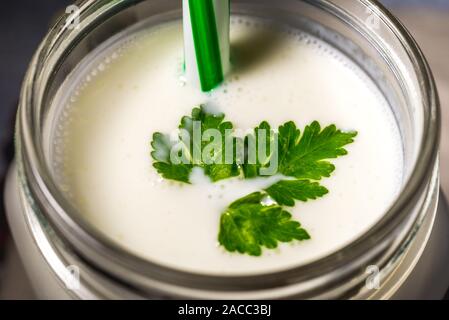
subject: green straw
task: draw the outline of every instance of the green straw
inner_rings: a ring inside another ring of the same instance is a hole
[[[229,0],[184,0],[184,28],[186,59],[186,68],[187,80],[193,82],[199,82],[201,89],[206,92],[216,88],[224,79],[225,73],[229,67]]]

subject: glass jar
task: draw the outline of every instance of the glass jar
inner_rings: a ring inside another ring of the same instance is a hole
[[[238,0],[232,1],[232,12],[278,20],[303,30],[329,43],[353,59],[377,84],[391,105],[402,135],[406,176],[403,189],[392,206],[379,222],[359,238],[339,251],[309,264],[281,272],[250,276],[209,276],[179,271],[144,260],[124,250],[86,223],[65,198],[52,177],[48,154],[50,140],[46,127],[55,120],[52,100],[64,80],[83,58],[112,36],[144,20],[150,19],[153,24],[181,17],[180,0],[86,0],[79,3],[79,17],[62,17],[49,32],[32,60],[24,81],[17,121],[16,144],[16,164],[11,170],[7,191],[7,203],[10,225],[24,263],[39,296],[45,298],[210,298],[397,298],[442,297],[449,282],[447,272],[441,272],[449,262],[449,219],[444,200],[439,200],[438,155],[440,123],[439,104],[434,81],[426,61],[413,39],[401,24],[377,2],[369,0]],[[81,281],[70,287],[67,279],[79,273]],[[79,19],[80,25],[75,29],[71,19]]]

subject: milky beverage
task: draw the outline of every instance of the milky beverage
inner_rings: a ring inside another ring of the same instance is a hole
[[[50,151],[55,175],[62,190],[85,219],[124,248],[153,262],[186,271],[220,275],[253,274],[277,271],[301,265],[325,256],[343,247],[365,232],[382,217],[399,191],[403,179],[402,144],[397,124],[387,102],[375,85],[351,60],[325,43],[300,31],[245,17],[232,17],[231,40],[235,67],[225,83],[211,93],[203,93],[183,80],[183,42],[181,21],[174,21],[117,38],[90,56],[69,76],[54,102],[59,111],[59,121],[49,129],[52,143]],[[346,147],[348,155],[332,161],[336,166],[335,173],[320,182],[330,191],[323,198],[305,203],[299,201],[289,211],[311,235],[311,240],[280,244],[276,250],[264,249],[261,257],[230,253],[218,244],[219,220],[222,212],[236,199],[270,186],[276,177],[251,180],[236,178],[212,183],[199,172],[194,172],[191,185],[163,180],[152,166],[151,143],[153,132],[173,132],[183,115],[189,115],[193,107],[202,104],[224,113],[237,129],[251,129],[265,119],[274,127],[291,120],[301,128],[317,119],[323,126],[334,124],[343,130],[357,130],[358,135],[354,143]]]

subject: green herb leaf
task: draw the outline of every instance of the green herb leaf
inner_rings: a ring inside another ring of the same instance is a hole
[[[233,252],[245,253],[254,256],[260,256],[262,253],[262,247],[273,249],[277,247],[279,242],[289,242],[295,240],[305,240],[310,239],[309,233],[301,227],[299,222],[293,220],[290,213],[282,209],[282,207],[276,204],[267,205],[263,204],[266,194],[261,192],[256,192],[233,203],[229,207],[223,214],[220,221],[219,243],[228,251]]]
[[[186,116],[182,118],[179,127],[181,131],[178,141],[171,142],[168,136],[161,133],[155,133],[153,136],[152,146],[154,151],[150,154],[156,162],[153,165],[164,178],[183,182],[190,183],[189,177],[193,167],[197,166],[203,168],[205,173],[214,182],[240,175],[240,169],[236,160],[236,152],[232,153],[230,160],[226,159],[225,148],[227,143],[232,146],[232,150],[235,151],[236,138],[232,136],[233,126],[231,122],[224,122],[225,115],[221,113],[217,114],[207,112],[203,105],[192,110],[191,116]],[[180,164],[173,164],[170,158],[170,152],[175,144],[182,145],[181,159]],[[210,136],[209,140],[203,141],[203,137],[208,134]],[[219,137],[213,134],[219,132]],[[226,140],[230,138],[230,142]]]
[[[283,163],[289,158],[291,153],[299,142],[301,134],[299,129],[297,129],[295,123],[290,121],[279,127],[278,137],[279,147],[278,145],[279,155],[279,163]]]
[[[346,155],[347,151],[344,146],[353,142],[358,133],[354,132],[343,132],[337,129],[335,125],[330,125],[322,130],[320,124],[315,121],[312,124],[306,127],[301,137],[299,131],[293,122],[287,123],[279,129],[279,140],[280,160],[279,172],[286,176],[294,177],[298,179],[306,179],[319,180],[324,177],[330,177],[330,174],[335,170],[335,166],[327,160]]]
[[[191,173],[193,167],[191,165],[182,163],[178,164],[173,164],[170,159],[170,153],[174,145],[174,144],[167,135],[164,135],[160,133],[155,133],[152,140],[151,144],[153,148],[153,152],[151,154],[154,160],[157,160],[153,164],[153,166],[162,177],[166,179],[178,181],[180,182],[189,183],[189,177]]]
[[[161,162],[157,162],[153,164],[154,167],[162,177],[169,180],[173,180],[186,183],[190,183],[189,180],[192,169],[192,167],[188,165],[177,165],[169,164]]]
[[[312,182],[308,180],[283,180],[276,183],[265,190],[271,198],[277,202],[280,205],[293,207],[295,204],[295,200],[297,200],[305,202],[309,200],[314,200],[323,196],[328,193],[327,189],[316,182]]]
[[[206,134],[212,130],[216,130],[220,135],[221,140],[215,142],[215,138],[211,136],[208,141],[202,141],[201,146],[193,146],[193,148],[197,148],[201,151],[202,157],[200,164],[204,169],[205,174],[210,177],[213,182],[234,177],[240,175],[239,167],[236,163],[235,153],[234,151],[230,160],[231,161],[226,161],[226,157],[225,150],[227,139],[230,139],[227,144],[232,146],[233,151],[236,139],[232,136],[233,128],[232,122],[224,122],[225,115],[221,113],[217,114],[210,113],[205,110],[204,105],[199,108],[195,108],[192,112],[192,116],[183,118],[179,129],[185,129],[192,135],[193,133],[192,128],[194,121],[201,123],[201,133]],[[211,149],[211,143],[215,143]],[[225,163],[233,162],[229,164]]]
[[[261,169],[268,167],[272,158],[278,150],[273,150],[273,142],[277,137],[268,122],[264,121],[259,126],[254,129],[254,133],[246,136],[244,144],[245,148],[245,155],[244,162],[242,165],[242,170],[245,178],[254,178],[252,177],[262,176]]]

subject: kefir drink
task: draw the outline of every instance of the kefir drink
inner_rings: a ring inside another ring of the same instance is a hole
[[[254,18],[234,16],[231,21],[231,42],[234,68],[223,85],[209,93],[203,93],[183,80],[183,41],[181,21],[173,21],[154,27],[144,28],[115,38],[93,53],[69,76],[54,102],[59,114],[59,120],[48,132],[53,143],[50,151],[54,174],[67,197],[88,222],[130,252],[156,263],[185,271],[219,275],[247,275],[279,271],[305,264],[325,256],[347,245],[374,225],[386,211],[399,191],[403,180],[403,158],[401,137],[393,114],[386,100],[368,76],[348,58],[327,44],[298,30]],[[311,240],[282,243],[275,249],[264,248],[260,257],[226,251],[218,242],[220,215],[235,200],[271,185],[276,177],[246,180],[238,177],[213,183],[198,170],[194,170],[189,185],[163,179],[153,167],[151,140],[155,132],[173,132],[182,117],[191,113],[193,107],[202,104],[224,113],[235,128],[250,129],[266,120],[275,128],[288,121],[294,121],[301,130],[316,119],[323,127],[334,123],[341,130],[358,132],[355,142],[346,146],[349,155],[330,161],[337,167],[331,176],[320,181],[330,192],[318,200],[297,203],[287,211],[310,233]]]

